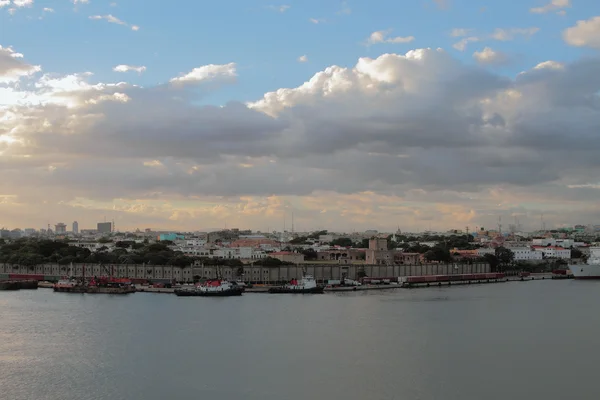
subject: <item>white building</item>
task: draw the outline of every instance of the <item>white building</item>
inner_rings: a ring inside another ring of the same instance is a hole
[[[571,250],[556,246],[533,246],[533,249],[537,252],[543,254],[543,258],[571,259]]]
[[[522,247],[513,247],[507,248],[513,252],[515,261],[521,261],[542,260],[544,256],[539,252],[534,250],[526,245]]]

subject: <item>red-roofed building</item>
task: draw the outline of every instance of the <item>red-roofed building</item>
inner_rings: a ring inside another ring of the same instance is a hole
[[[533,251],[539,251],[543,253],[544,258],[571,259],[571,250],[567,249],[557,246],[532,246]]]

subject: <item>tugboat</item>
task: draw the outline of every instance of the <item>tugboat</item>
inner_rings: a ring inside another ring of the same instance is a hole
[[[244,288],[238,285],[234,282],[218,279],[212,279],[192,288],[187,288],[177,289],[173,292],[178,296],[182,296],[183,297],[188,296],[217,297],[240,296],[244,292]]]
[[[320,294],[324,293],[324,287],[317,284],[313,276],[311,275],[304,274],[302,278],[299,282],[295,279],[292,279],[289,284],[283,286],[277,287],[273,287],[269,289],[269,293],[286,294]]]

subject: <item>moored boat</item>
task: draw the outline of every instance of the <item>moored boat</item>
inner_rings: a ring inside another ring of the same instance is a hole
[[[59,280],[54,286],[53,290],[56,292],[77,293],[104,294],[126,294],[133,293],[136,291],[130,280],[126,279],[106,278],[95,278],[88,282],[84,280],[66,279]]]
[[[218,279],[210,280],[191,288],[180,288],[175,290],[174,292],[177,296],[186,297],[198,296],[201,297],[217,297],[240,296],[244,292],[244,288],[238,285],[234,282]]]
[[[318,284],[312,275],[303,275],[300,281],[293,279],[287,284],[283,286],[277,287],[273,287],[269,289],[269,293],[286,294],[319,294],[324,293],[324,287]]]
[[[573,264],[569,265],[569,269],[570,269],[575,279],[600,279],[600,247],[591,247],[590,250],[590,255],[585,264]]]

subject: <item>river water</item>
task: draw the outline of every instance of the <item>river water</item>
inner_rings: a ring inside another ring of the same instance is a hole
[[[126,296],[59,294],[49,290],[0,292],[0,400],[85,400],[248,399],[252,400],[361,399],[441,399],[445,400],[542,399],[600,399],[600,387],[597,383],[599,352],[594,346],[600,336],[600,282],[546,280],[469,286],[317,295],[246,294],[237,298],[180,298],[173,295],[138,293]]]

